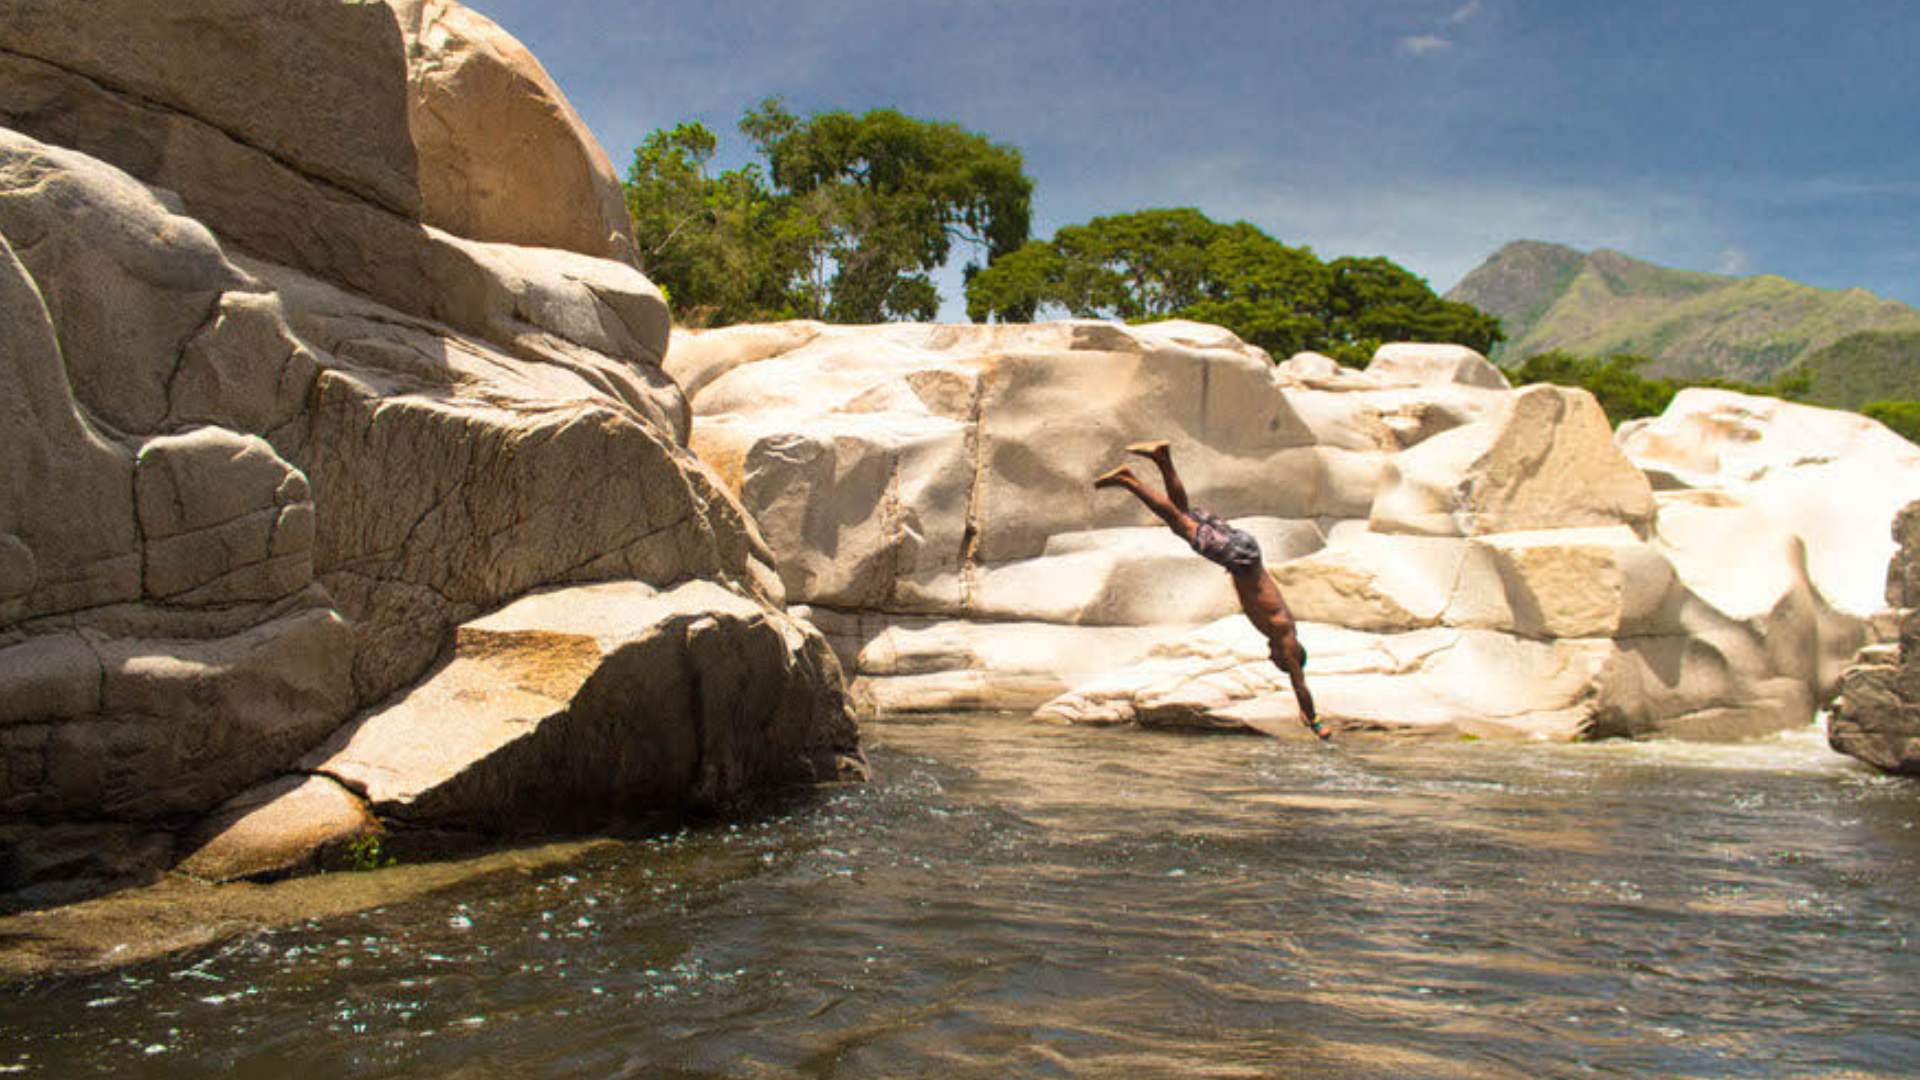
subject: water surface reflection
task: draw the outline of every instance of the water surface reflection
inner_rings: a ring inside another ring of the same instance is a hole
[[[1920,924],[1920,785],[1872,776],[1827,751],[1814,731],[1747,746],[1340,744],[1067,729],[978,717],[880,723],[867,729],[877,783],[793,798],[742,821],[600,850],[561,868],[490,878],[443,895],[275,933],[132,972],[11,992],[0,1001],[0,1069],[24,1075],[723,1076],[1214,1076],[1902,1075],[1920,1060],[1920,963],[1909,943]]]

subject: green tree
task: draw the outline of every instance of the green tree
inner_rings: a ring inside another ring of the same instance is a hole
[[[803,199],[811,199],[824,229],[825,253],[835,269],[828,283],[827,317],[837,322],[873,322],[893,318],[932,318],[940,301],[929,274],[949,261],[956,243],[967,245],[977,258],[965,264],[969,276],[1028,240],[1032,188],[1018,151],[949,123],[918,120],[887,108],[856,115],[829,111],[801,121],[773,98],[750,111],[741,126],[768,160],[775,185]]]
[[[739,127],[755,145],[763,161],[713,177],[706,174],[717,140],[697,123],[655,132],[637,149],[626,190],[647,272],[669,289],[681,320],[718,323],[801,315],[845,323],[934,317],[941,301],[930,274],[950,260],[957,244],[971,249],[968,274],[1019,248],[1028,238],[1032,186],[1017,151],[949,123],[918,120],[889,109],[796,117],[774,98],[746,112]]]
[[[1593,394],[1613,425],[1617,425],[1627,420],[1656,415],[1664,411],[1681,386],[1670,380],[1646,378],[1637,372],[1651,361],[1643,356],[1617,353],[1603,359],[1578,356],[1561,349],[1532,355],[1508,374],[1515,385],[1545,383],[1586,388]]]
[[[1467,305],[1441,300],[1417,277],[1385,259],[1341,259],[1325,264],[1308,248],[1288,246],[1247,223],[1220,224],[1191,208],[1150,210],[1101,218],[1060,229],[1049,242],[1032,241],[968,279],[968,315],[976,321],[1029,321],[1044,310],[1135,321],[1179,317],[1223,325],[1280,358],[1308,348],[1325,352],[1349,364],[1364,364],[1383,340],[1455,341],[1485,351],[1501,338],[1498,321]]]
[[[1884,400],[1871,402],[1861,408],[1863,414],[1884,424],[1898,434],[1912,442],[1920,442],[1920,401],[1904,400]]]
[[[1243,221],[1227,227],[1208,247],[1209,279],[1204,298],[1179,310],[1179,317],[1226,326],[1281,360],[1303,350],[1328,348],[1332,341],[1332,305],[1337,282],[1330,269],[1307,248],[1287,246]]]
[[[1786,373],[1769,386],[1712,378],[1689,380],[1645,377],[1638,372],[1652,361],[1646,356],[1617,353],[1604,358],[1584,357],[1559,349],[1529,356],[1520,366],[1507,372],[1515,386],[1542,382],[1584,388],[1592,392],[1612,423],[1662,414],[1679,391],[1693,386],[1725,389],[1750,394],[1796,400],[1807,394],[1810,382],[1802,372]]]
[[[757,164],[711,176],[706,170],[718,143],[713,132],[696,122],[652,132],[637,150],[625,189],[643,265],[651,278],[668,292],[675,314],[685,325],[706,325],[787,318],[808,313],[805,289],[798,288],[814,238],[808,216],[789,199],[773,192]]]
[[[977,321],[1029,319],[1043,305],[1062,309],[1073,316],[1133,319],[1165,318],[1205,298],[1212,257],[1208,248],[1228,231],[1192,209],[1152,210],[1095,219],[1087,224],[1061,228],[1050,242],[1032,241],[994,265],[990,273],[975,274],[968,282],[969,315]]]
[[[1467,304],[1445,300],[1435,295],[1425,281],[1387,259],[1344,257],[1330,263],[1333,279],[1328,341],[1321,350],[1350,364],[1364,365],[1382,343],[1397,341],[1454,342],[1485,353],[1504,338],[1498,319]]]

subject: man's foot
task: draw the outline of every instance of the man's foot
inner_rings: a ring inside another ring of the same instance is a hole
[[[1125,449],[1128,452],[1162,464],[1170,458],[1170,443],[1166,440],[1152,440],[1129,444]]]
[[[1308,717],[1303,717],[1302,721],[1322,742],[1331,740],[1331,733],[1318,718]]]
[[[1125,466],[1119,466],[1105,473],[1095,479],[1093,486],[1097,488],[1120,486],[1126,486],[1137,481],[1130,469]]]

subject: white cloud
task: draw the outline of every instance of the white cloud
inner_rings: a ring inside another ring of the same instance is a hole
[[[1920,184],[1882,179],[1835,175],[1812,177],[1785,187],[1783,193],[1784,197],[1806,201],[1845,200],[1868,198],[1911,199],[1920,198]]]
[[[1453,47],[1453,41],[1437,31],[1423,34],[1401,36],[1397,41],[1398,48],[1405,54],[1413,56],[1448,50]],[[1467,0],[1467,2],[1454,10],[1441,23],[1440,29],[1461,25],[1475,17],[1481,9],[1480,0]]]
[[[1261,200],[1250,193],[1245,216],[1292,243],[1308,239],[1322,256],[1384,254],[1430,280],[1442,292],[1505,243],[1521,238],[1568,244],[1583,250],[1609,248],[1672,265],[1687,265],[1683,249],[1699,249],[1712,228],[1709,210],[1693,197],[1654,190],[1599,189],[1570,186],[1519,186],[1497,182],[1478,184],[1468,182],[1404,188],[1350,188],[1340,192],[1303,192]]]
[[[1402,51],[1410,55],[1418,56],[1431,52],[1449,49],[1452,45],[1451,41],[1434,34],[1404,36],[1398,40]]]
[[[1606,185],[1530,183],[1495,177],[1419,180],[1326,167],[1319,174],[1280,179],[1269,163],[1243,152],[1226,152],[1209,159],[1183,159],[1178,165],[1135,172],[1101,189],[1101,206],[1048,206],[1061,224],[1141,206],[1196,206],[1217,220],[1245,219],[1286,243],[1310,245],[1321,257],[1386,255],[1444,290],[1505,243],[1523,238],[1562,243],[1584,250],[1610,248],[1669,266],[1707,269],[1733,241],[1721,202],[1715,197],[1653,183],[1622,182]]]
[[[1740,276],[1750,274],[1753,266],[1750,254],[1740,247],[1727,247],[1720,252],[1715,263],[1715,272],[1727,275]]]
[[[1466,179],[1431,183],[1359,182],[1331,175],[1315,184],[1281,182],[1257,160],[1231,153],[1208,159],[1188,159],[1159,170],[1142,170],[1101,191],[1101,206],[1054,206],[1046,224],[1036,222],[1035,235],[1044,238],[1058,225],[1143,206],[1196,206],[1218,221],[1245,219],[1286,244],[1310,246],[1320,258],[1384,255],[1427,280],[1436,292],[1444,292],[1507,242],[1528,239],[1565,244],[1583,251],[1607,248],[1666,266],[1740,274],[1753,273],[1751,264],[1729,269],[1728,255],[1752,262],[1745,249],[1728,243],[1730,231],[1716,199],[1655,185],[1627,184],[1599,187]],[[964,299],[957,269],[939,286],[947,299],[940,317],[964,321]]]

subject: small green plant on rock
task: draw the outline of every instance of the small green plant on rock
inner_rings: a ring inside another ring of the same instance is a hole
[[[385,850],[383,841],[384,833],[374,832],[357,836],[348,843],[346,850],[347,868],[358,873],[394,866],[397,862],[396,857]]]

